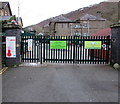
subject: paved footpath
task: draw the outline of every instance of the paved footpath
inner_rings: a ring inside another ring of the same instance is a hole
[[[3,102],[117,102],[118,100],[118,71],[113,69],[108,65],[83,65],[53,64],[46,64],[48,65],[44,65],[36,67],[25,67],[9,68],[3,75]]]

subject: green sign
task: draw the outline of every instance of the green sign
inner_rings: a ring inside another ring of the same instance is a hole
[[[66,43],[66,41],[50,41],[50,49],[66,49],[67,48]]]
[[[101,46],[102,42],[100,41],[85,41],[85,47],[84,45],[85,49],[101,49]]]

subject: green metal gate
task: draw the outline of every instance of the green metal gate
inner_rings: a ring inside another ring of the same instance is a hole
[[[109,63],[110,55],[110,37],[102,36],[89,36],[85,37],[81,36],[36,36],[33,35],[29,36],[21,36],[21,58],[22,62],[40,62],[41,64],[44,63],[69,63],[86,64],[107,64]],[[29,50],[29,45],[31,45],[31,46]],[[28,42],[32,41],[31,42],[31,43]]]

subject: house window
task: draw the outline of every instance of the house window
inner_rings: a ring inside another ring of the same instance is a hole
[[[83,23],[83,28],[88,28],[88,23]]]
[[[3,16],[3,12],[4,11],[0,10],[0,16]]]
[[[74,34],[74,36],[80,36],[82,34],[77,31],[75,31]]]
[[[83,36],[88,36],[88,33],[83,33]]]
[[[67,27],[69,28],[69,23],[67,23]]]
[[[76,24],[78,25],[75,25],[75,28],[80,28],[80,25]]]
[[[5,16],[8,16],[8,14],[6,10],[5,12]]]
[[[62,23],[62,29],[63,27],[64,23],[63,25]]]

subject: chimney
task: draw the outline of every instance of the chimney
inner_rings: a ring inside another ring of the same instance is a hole
[[[98,19],[101,18],[101,11],[97,11],[97,17]]]

